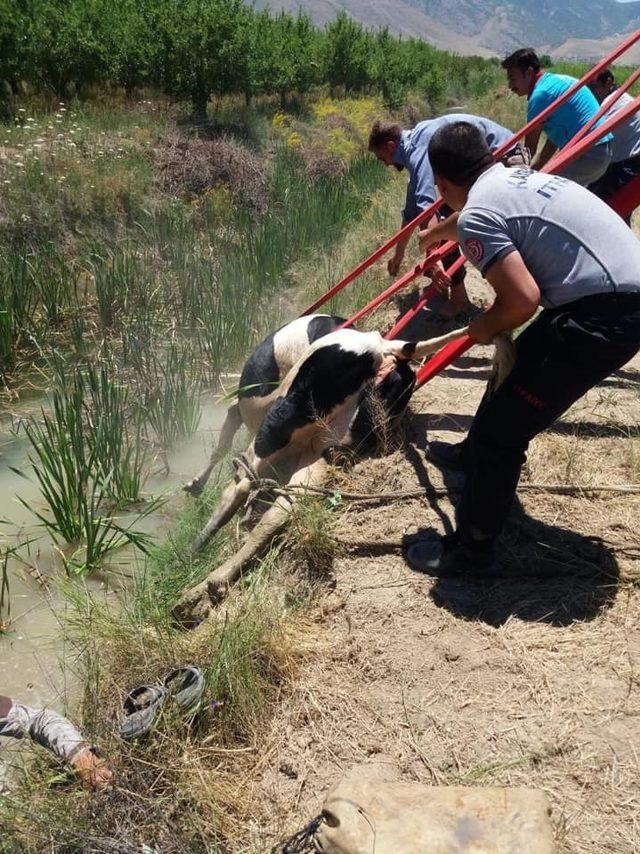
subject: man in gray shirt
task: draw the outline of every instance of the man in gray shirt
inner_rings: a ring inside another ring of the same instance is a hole
[[[607,202],[623,187],[640,175],[640,111],[613,130],[612,162],[602,177],[589,186],[590,190]],[[588,85],[599,102],[605,106],[611,101],[616,90],[615,80],[611,70],[607,69]],[[604,116],[605,120],[633,100],[626,91],[614,102]],[[630,225],[631,213],[624,220]]]
[[[626,225],[605,203],[566,178],[495,164],[481,133],[474,126],[463,122],[443,128],[432,139],[428,151],[439,189],[448,206],[461,213],[450,234],[438,235],[458,240],[464,254],[478,268],[497,294],[493,306],[470,323],[470,335],[481,343],[488,343],[500,332],[515,329],[531,319],[541,304],[545,308],[516,339],[516,359],[512,372],[492,396],[485,395],[466,440],[454,446],[431,442],[426,455],[440,466],[464,470],[468,474],[457,510],[457,533],[445,538],[420,541],[409,548],[406,559],[413,568],[438,575],[473,570],[488,571],[493,561],[493,548],[511,507],[529,442],[558,418],[580,397],[640,351],[640,243]]]

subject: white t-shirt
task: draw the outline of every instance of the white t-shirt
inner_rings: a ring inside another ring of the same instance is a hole
[[[622,123],[612,131],[613,136],[612,151],[612,162],[616,163],[640,155],[640,111],[638,111],[626,122]],[[604,116],[605,120],[635,99],[625,91],[606,113]],[[604,107],[615,95],[615,91],[602,101]]]
[[[457,228],[460,246],[465,255],[484,275],[491,264],[512,251],[519,251],[527,267],[540,288],[542,304],[547,307],[563,305],[586,296],[603,293],[640,292],[640,242],[617,214],[588,190],[564,178],[530,170],[522,167],[509,168],[497,163],[478,177],[470,191],[467,203],[460,214]]]

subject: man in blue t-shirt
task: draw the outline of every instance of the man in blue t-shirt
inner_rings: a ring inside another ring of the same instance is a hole
[[[584,85],[566,101],[552,112],[541,126],[527,134],[525,144],[535,156],[531,164],[532,169],[540,169],[550,160],[557,150],[563,148],[600,109],[594,94]],[[532,120],[577,82],[573,77],[542,71],[538,57],[532,48],[524,48],[514,52],[503,61],[502,66],[506,71],[510,89],[516,94],[528,98],[527,122]],[[562,175],[584,186],[588,186],[602,176],[610,164],[612,135],[608,133],[580,157],[561,171]],[[548,138],[541,150],[537,152],[540,136],[543,128]],[[595,127],[603,122],[600,118]]]

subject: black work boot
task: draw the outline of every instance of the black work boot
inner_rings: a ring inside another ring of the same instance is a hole
[[[442,441],[435,441],[427,442],[425,446],[425,455],[428,460],[433,463],[439,468],[443,468],[455,471],[466,471],[469,466],[469,446],[466,439],[462,441],[454,444]]]
[[[407,548],[406,561],[412,569],[435,577],[458,576],[468,574],[480,576],[493,574],[494,554],[492,544],[480,546],[472,546],[462,543],[457,533],[449,535],[416,541]]]

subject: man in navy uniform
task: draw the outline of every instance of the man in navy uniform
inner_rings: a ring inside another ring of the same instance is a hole
[[[471,124],[462,122],[442,128],[430,141],[429,156],[442,197],[458,214],[437,237],[457,240],[463,252],[486,279],[497,295],[493,306],[470,323],[470,335],[481,343],[488,343],[501,331],[513,330],[530,321],[542,305],[544,309],[516,339],[516,359],[512,372],[492,396],[483,398],[466,440],[456,445],[430,443],[426,456],[438,465],[466,471],[466,480],[457,510],[457,531],[450,537],[420,540],[408,549],[407,561],[416,569],[437,574],[490,571],[496,543],[512,504],[530,440],[549,426],[592,387],[630,360],[640,350],[640,242],[615,212],[586,189],[562,177],[494,163],[483,135]]]

